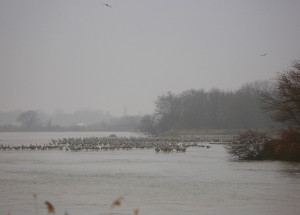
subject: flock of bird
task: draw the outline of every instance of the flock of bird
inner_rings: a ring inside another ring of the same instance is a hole
[[[201,136],[192,136],[170,137],[132,137],[128,138],[124,137],[117,137],[113,135],[106,137],[100,137],[78,138],[71,138],[53,139],[47,144],[40,144],[20,145],[16,146],[12,145],[0,145],[0,150],[50,150],[79,151],[96,151],[119,150],[142,149],[153,149],[157,152],[185,152],[188,147],[197,147],[210,148],[209,142],[221,142],[222,140],[217,138]]]

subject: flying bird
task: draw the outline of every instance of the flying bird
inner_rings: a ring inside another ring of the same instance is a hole
[[[102,5],[104,5],[111,8],[112,6],[106,3],[104,4]]]
[[[260,56],[265,56],[269,53],[263,53],[265,54],[261,54]]]

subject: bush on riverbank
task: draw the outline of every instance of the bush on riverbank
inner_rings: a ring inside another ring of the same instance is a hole
[[[276,139],[273,139],[265,145],[263,153],[264,159],[277,160],[298,161],[300,161],[300,133],[294,130],[286,130],[282,132],[280,137]]]
[[[244,160],[277,160],[296,161],[300,161],[300,132],[293,130],[286,130],[282,132],[279,138],[272,138],[268,136],[266,132],[248,130],[239,134],[235,139],[232,144],[226,146],[226,150],[233,159]]]
[[[242,160],[261,160],[264,158],[263,153],[264,148],[267,143],[271,140],[265,132],[248,130],[247,131],[240,133],[235,139],[232,144],[228,145],[225,147],[230,156],[235,159]]]

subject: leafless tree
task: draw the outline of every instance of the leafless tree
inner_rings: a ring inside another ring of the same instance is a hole
[[[271,140],[265,132],[249,130],[246,131],[241,133],[237,136],[232,144],[225,146],[226,149],[230,156],[235,159],[242,160],[260,160],[264,159],[263,155],[263,151],[266,144]]]
[[[261,98],[263,109],[270,112],[273,119],[276,121],[287,123],[290,126],[295,129],[300,129],[300,60],[294,62],[292,66],[286,71],[280,74],[277,79],[277,83],[275,83],[273,90],[263,92]]]
[[[21,125],[27,128],[33,128],[37,127],[41,125],[41,121],[39,117],[39,115],[36,111],[32,110],[28,110],[28,111],[23,112],[18,116],[17,121],[21,123]]]
[[[155,130],[155,117],[152,115],[148,114],[143,117],[142,118],[140,121],[139,126],[139,130],[144,133],[154,134],[156,133]]]

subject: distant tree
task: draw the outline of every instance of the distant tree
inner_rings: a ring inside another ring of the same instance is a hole
[[[248,129],[251,128],[265,128],[270,127],[275,124],[271,120],[269,116],[262,110],[260,103],[260,97],[261,93],[266,91],[270,89],[271,85],[270,81],[255,81],[257,82],[248,83],[244,85],[239,89],[235,93],[234,105],[231,105],[233,109],[231,113],[235,123],[238,128]]]
[[[179,106],[178,101],[176,95],[175,95],[170,92],[166,94],[158,97],[156,101],[155,102],[156,107],[155,112],[155,117],[160,120],[159,121],[156,126],[161,132],[166,131],[171,129],[175,127],[178,119],[177,115]]]
[[[40,119],[39,116],[39,115],[36,111],[32,110],[28,110],[28,111],[23,112],[17,117],[17,121],[20,122],[23,127],[30,128],[34,128],[40,126],[42,124]]]
[[[138,128],[139,130],[140,131],[144,133],[154,134],[156,133],[155,124],[155,119],[153,115],[148,115],[150,114],[143,116],[140,121],[139,124]]]
[[[156,107],[155,113],[158,115],[165,115],[174,113],[174,107],[175,95],[170,92],[169,92],[164,95],[158,96],[157,100],[155,101]]]
[[[261,99],[263,106],[265,110],[270,112],[273,119],[280,122],[286,123],[292,128],[299,130],[300,128],[300,60],[294,62],[290,69],[280,74],[277,79],[277,83],[275,83],[273,89],[262,93]]]

